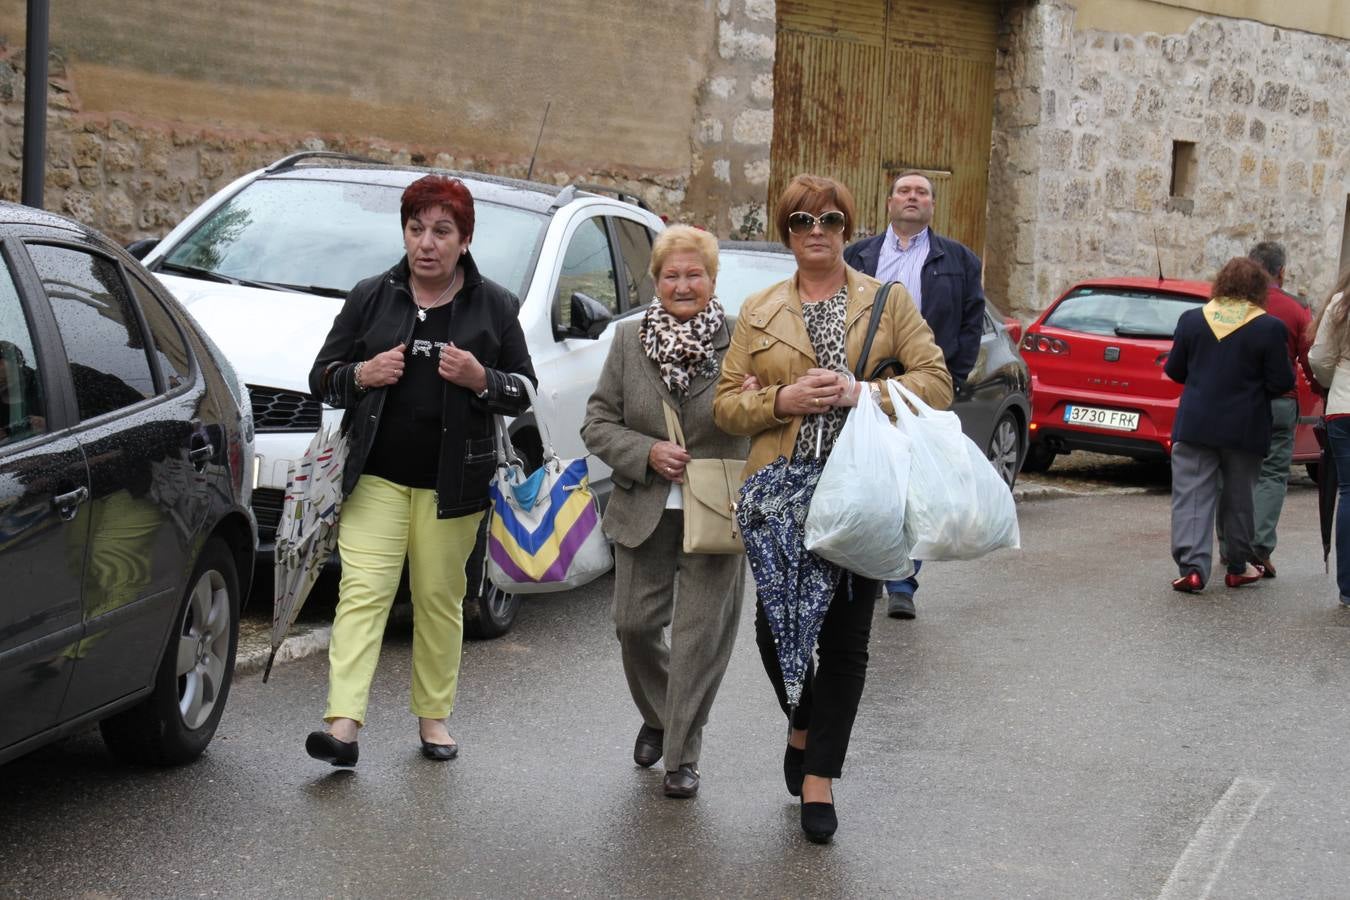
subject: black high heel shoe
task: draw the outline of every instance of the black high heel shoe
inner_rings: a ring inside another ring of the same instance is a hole
[[[800,797],[804,778],[804,749],[792,747],[788,745],[785,751],[783,766],[785,784],[790,795]]]
[[[314,731],[308,735],[305,746],[306,752],[313,758],[327,762],[336,767],[355,767],[359,757],[358,741],[346,742],[337,739],[325,731]]]

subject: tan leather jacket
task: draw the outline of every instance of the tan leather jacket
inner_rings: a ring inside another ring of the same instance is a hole
[[[714,421],[728,433],[752,437],[745,472],[747,476],[782,455],[790,459],[802,417],[775,418],[773,411],[777,392],[816,365],[816,358],[805,324],[795,276],[749,297],[743,304],[723,365],[714,400]],[[890,356],[900,360],[904,373],[899,380],[934,408],[945,409],[953,398],[952,382],[941,351],[907,291],[897,283],[891,289],[863,374],[869,374],[878,363]],[[845,344],[850,371],[856,368],[880,281],[849,268]],[[740,387],[748,374],[754,374],[763,388],[743,393]],[[889,398],[883,390],[882,405],[889,415],[893,413]]]

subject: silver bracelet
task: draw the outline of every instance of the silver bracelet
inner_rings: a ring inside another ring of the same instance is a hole
[[[360,377],[362,370],[367,361],[360,361],[355,364],[353,372],[353,379],[354,385],[357,391],[363,393],[369,389],[361,383]]]

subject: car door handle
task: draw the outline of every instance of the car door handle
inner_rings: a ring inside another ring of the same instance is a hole
[[[203,470],[214,454],[214,447],[210,442],[204,445],[190,450],[188,456],[194,468],[199,472]]]
[[[75,518],[79,505],[87,501],[90,495],[89,490],[86,486],[80,486],[73,491],[55,496],[52,501],[63,521],[70,521]]]

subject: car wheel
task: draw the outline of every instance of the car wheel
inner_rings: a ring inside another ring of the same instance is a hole
[[[1045,472],[1051,467],[1057,455],[1055,451],[1051,450],[1043,443],[1032,443],[1029,447],[1021,469],[1022,472],[1033,473]]]
[[[103,721],[100,726],[105,742],[113,754],[126,761],[159,765],[176,765],[192,761],[204,751],[213,736],[225,706],[231,684],[237,646],[240,604],[238,578],[233,559],[220,539],[208,540],[191,576],[150,694],[135,706]]]
[[[488,576],[485,556],[487,525],[490,519],[490,513],[484,516],[475,547],[466,566],[467,583],[468,587],[464,601],[464,628],[466,636],[476,639],[490,639],[498,637],[509,631],[521,606],[519,596],[501,591]]]
[[[1018,471],[1018,462],[1021,455],[1021,442],[1016,417],[1010,412],[1005,412],[998,421],[992,433],[986,453],[987,457],[1009,488],[1013,487]]]

